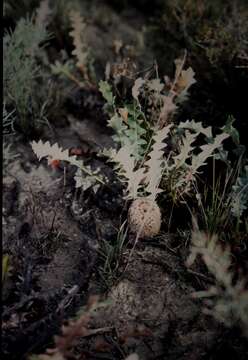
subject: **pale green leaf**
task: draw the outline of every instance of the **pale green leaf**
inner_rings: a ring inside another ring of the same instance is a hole
[[[115,101],[115,97],[113,95],[112,90],[110,84],[106,81],[101,80],[99,83],[99,89],[102,94],[102,95],[109,105],[113,106]]]

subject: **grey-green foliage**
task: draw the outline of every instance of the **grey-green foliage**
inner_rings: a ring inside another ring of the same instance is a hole
[[[117,113],[112,116],[108,123],[113,129],[116,133],[113,137],[113,140],[117,143],[121,145],[121,147],[128,145],[133,149],[133,153],[136,160],[140,160],[142,157],[146,149],[147,142],[144,136],[147,133],[143,126],[143,122],[142,113],[137,108],[133,109],[129,106],[127,109],[129,117],[128,118],[128,124],[124,123],[122,117]]]
[[[64,161],[69,163],[77,168],[77,171],[74,178],[76,184],[76,188],[81,187],[84,191],[91,187],[92,187],[95,192],[99,189],[99,184],[105,184],[104,180],[104,176],[100,173],[100,169],[93,170],[90,166],[85,165],[83,161],[77,159],[75,155],[70,157],[68,149],[64,150],[56,143],[52,145],[48,142],[43,143],[41,140],[37,142],[33,141],[31,144],[33,150],[37,157],[38,157],[39,161],[43,158],[48,158],[48,164],[53,164],[54,161]]]
[[[232,197],[231,211],[233,215],[239,219],[242,215],[245,210],[247,210],[248,206],[248,165],[246,165],[243,171],[237,179],[236,182],[232,187],[232,193],[231,197]]]
[[[232,116],[228,116],[225,126],[222,129],[222,130],[230,135],[234,143],[234,144],[238,146],[240,143],[240,138],[238,130],[234,127],[233,126],[234,121],[235,123],[235,118]]]
[[[236,217],[239,221],[244,212],[248,207],[248,165],[246,164],[240,173],[237,177],[230,194],[229,199],[231,206],[231,211],[232,215]],[[233,141],[237,148],[232,153],[239,155],[241,159],[245,151],[245,146],[240,144],[240,136],[238,130],[232,125],[235,121],[235,117],[229,115],[226,123],[222,130],[230,135]],[[229,164],[230,166],[230,161]]]
[[[122,147],[129,146],[132,150],[132,152],[135,159],[137,161],[141,160],[147,149],[148,144],[147,137],[147,132],[149,131],[150,127],[146,120],[145,116],[143,112],[138,105],[136,101],[134,101],[131,103],[125,103],[123,108],[116,105],[115,97],[112,92],[111,86],[105,81],[100,81],[99,88],[104,98],[107,102],[105,107],[110,117],[108,121],[108,126],[114,130],[113,140]]]
[[[115,132],[113,139],[119,146],[123,147],[127,146],[131,148],[135,161],[137,162],[143,159],[151,146],[151,140],[153,133],[153,126],[155,131],[163,128],[170,124],[172,120],[173,114],[177,111],[179,104],[186,100],[188,96],[188,90],[196,81],[194,77],[195,73],[191,67],[183,70],[186,58],[186,52],[184,57],[175,60],[175,76],[173,81],[167,75],[162,82],[159,78],[145,79],[138,77],[134,82],[132,89],[132,100],[121,101],[120,105],[113,94],[111,87],[106,81],[99,82],[99,88],[104,98],[107,102],[105,108],[110,116],[108,124]]]
[[[113,162],[117,164],[118,174],[127,184],[127,198],[134,199],[139,196],[144,196],[144,190],[153,201],[159,192],[165,191],[175,202],[182,199],[184,195],[192,192],[192,187],[196,180],[201,168],[205,165],[208,159],[214,155],[217,150],[221,147],[223,142],[229,135],[224,132],[212,138],[212,127],[204,128],[201,123],[197,123],[192,120],[179,124],[176,128],[171,123],[159,130],[154,127],[150,148],[146,155],[145,162],[137,162],[134,156],[133,149],[128,145],[122,146],[118,151],[112,150],[110,157]],[[168,142],[173,137],[177,137],[176,145],[169,153],[165,150]],[[202,133],[206,137],[205,142],[200,146],[195,142]],[[181,135],[175,136],[179,131],[183,131]]]
[[[3,76],[4,98],[6,104],[12,106],[16,111],[16,117],[22,127],[26,128],[30,125],[27,123],[29,114],[38,113],[40,109],[36,109],[38,105],[35,100],[35,79],[41,75],[41,69],[37,62],[37,57],[39,57],[42,50],[39,45],[50,37],[49,35],[44,27],[34,23],[30,18],[21,18],[18,22],[14,31],[12,32],[6,32],[3,39]]]
[[[200,169],[206,164],[208,159],[214,155],[216,151],[222,147],[222,143],[229,135],[224,132],[213,137],[211,127],[204,128],[200,122],[196,122],[193,120],[191,121],[181,122],[176,129],[174,133],[174,138],[176,139],[174,149],[168,158],[164,159],[165,164],[164,167],[163,180],[165,189],[168,190],[174,201],[180,198],[192,191],[192,185],[196,180],[198,174],[200,174]],[[202,141],[199,146],[196,141],[199,140],[200,135],[204,137],[204,142]]]
[[[99,89],[102,94],[102,95],[107,102],[108,105],[112,107],[114,107],[115,103],[115,96],[113,95],[112,90],[110,84],[106,81],[101,80],[99,83]]]
[[[100,90],[107,103],[106,109],[110,117],[108,124],[115,132],[113,139],[119,146],[119,151],[112,150],[104,153],[116,164],[116,168],[120,177],[127,183],[127,197],[135,199],[138,196],[143,196],[143,189],[154,200],[159,192],[164,191],[175,201],[182,199],[183,195],[191,192],[193,183],[196,181],[196,177],[199,173],[200,169],[213,154],[222,147],[222,143],[230,135],[224,132],[213,137],[211,127],[204,128],[200,122],[190,121],[182,122],[177,126],[173,126],[168,122],[169,118],[165,115],[167,124],[156,124],[153,126],[147,120],[138,97],[140,93],[140,90],[144,83],[144,79],[138,78],[132,89],[133,103],[124,104],[124,107],[118,107],[110,85],[105,81],[101,81],[99,85]],[[176,74],[181,74],[180,94],[187,91],[190,86],[195,82],[193,69],[189,68],[188,70],[183,72],[178,69]],[[153,88],[156,87],[160,91],[162,87],[159,81],[153,80],[147,83]],[[168,139],[172,145],[171,151],[164,151],[168,143]],[[201,134],[205,137],[204,142],[197,144]],[[179,61],[182,69],[183,61]],[[173,104],[173,109],[177,108]],[[159,187],[161,181],[161,190]],[[146,183],[146,189],[143,188]],[[165,109],[160,111],[168,111]]]

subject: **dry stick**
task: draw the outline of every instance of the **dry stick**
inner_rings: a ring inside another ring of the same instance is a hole
[[[214,284],[213,278],[212,280],[210,277],[209,277],[203,274],[192,270],[188,268],[187,267],[187,272],[188,272],[207,281],[212,284]]]
[[[171,209],[168,225],[168,232],[170,232],[172,217],[173,213],[175,204],[173,200],[173,202],[172,209]]]
[[[134,73],[135,76],[139,74],[146,73],[149,71],[151,72],[155,66],[155,64],[153,64],[151,65],[145,69],[144,70],[138,71]]]
[[[105,327],[96,329],[92,329],[88,330],[87,334],[82,335],[82,337],[88,337],[96,335],[102,333],[110,332],[115,328],[112,326],[108,326],[110,327]]]

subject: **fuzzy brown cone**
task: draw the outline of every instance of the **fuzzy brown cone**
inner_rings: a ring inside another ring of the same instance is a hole
[[[129,209],[128,216],[128,221],[130,228],[131,232],[135,233],[138,237],[143,238],[153,237],[159,233],[161,225],[161,214],[160,209],[156,202],[147,198],[139,198],[134,200]]]

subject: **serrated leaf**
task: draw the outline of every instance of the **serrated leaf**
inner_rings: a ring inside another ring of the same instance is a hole
[[[90,188],[92,188],[95,193],[96,193],[99,188],[99,183],[97,183],[96,179],[93,174],[92,176],[89,175],[85,175],[85,174],[81,169],[77,169],[77,171],[75,175],[74,174],[74,179],[76,183],[75,186],[77,188],[82,188],[83,190],[84,191]],[[90,168],[89,171],[91,170]]]
[[[141,87],[145,84],[145,80],[141,78],[137,78],[135,81],[134,86],[132,88],[132,94],[133,98],[137,101],[138,105],[139,103],[138,95],[139,97]]]
[[[207,138],[212,138],[212,129],[210,126],[205,128],[203,127],[201,122],[196,122],[193,120],[189,121],[188,119],[186,122],[181,122],[178,126],[178,128],[185,129],[194,130],[195,132],[204,134]]]
[[[136,160],[140,160],[145,150],[145,146],[147,142],[142,136],[146,134],[146,130],[141,126],[142,119],[140,122],[138,119],[134,120],[131,116],[128,120],[128,125],[124,124],[122,117],[116,113],[109,121],[108,119],[108,124],[117,134],[112,136],[113,140],[122,146],[128,146],[132,147],[134,156]]]
[[[176,156],[173,158],[176,168],[180,168],[182,166],[186,164],[187,158],[188,160],[191,156],[191,152],[192,152],[194,148],[192,145],[196,139],[198,135],[198,133],[196,134],[191,134],[188,130],[187,132],[186,130],[185,135],[182,139],[182,144],[180,147],[180,153]]]
[[[211,144],[207,144],[200,147],[200,149],[203,151],[197,155],[198,156],[193,157],[192,162],[192,168],[191,166],[192,175],[194,175],[200,167],[206,164],[205,162],[208,158],[212,156],[214,151],[221,146],[223,141],[230,135],[223,133],[219,135],[218,135],[213,139],[213,143]]]
[[[75,180],[76,182],[76,187],[80,186],[80,184],[86,189],[89,184],[89,180],[94,186],[98,182],[104,184],[103,177],[97,173],[99,171],[94,171],[88,166],[84,165],[83,161],[77,159],[75,155],[69,157],[69,149],[64,150],[56,143],[52,145],[48,142],[43,143],[41,139],[37,142],[31,142],[31,146],[39,161],[43,158],[47,158],[49,165],[55,160],[64,161],[68,162],[72,165],[76,166],[78,169]],[[85,178],[85,184],[80,183],[80,175],[83,171]]]
[[[77,158],[75,156],[69,157],[69,150],[64,150],[55,143],[52,146],[48,141],[44,143],[40,139],[37,143],[36,141],[31,142],[31,145],[32,149],[38,158],[39,162],[42,158],[47,158],[49,165],[53,160],[70,161]]]
[[[99,83],[99,89],[102,94],[102,95],[109,105],[113,106],[115,101],[115,97],[113,95],[112,90],[110,84],[106,81],[101,80]]]
[[[231,137],[234,142],[237,146],[240,144],[240,138],[239,133],[236,128],[235,128],[232,126],[235,120],[235,118],[231,116],[229,116],[226,123],[224,127],[222,127],[223,132],[228,133]]]
[[[69,34],[73,39],[74,51],[73,49],[72,53],[76,58],[77,59],[76,66],[80,68],[85,67],[86,64],[89,56],[89,51],[88,53],[87,47],[83,40],[82,36],[83,36],[85,31],[86,25],[83,18],[81,16],[79,12],[72,10],[69,14],[73,30],[69,32]]]
[[[122,117],[117,114],[116,114],[109,120],[108,121],[108,126],[109,126],[118,133],[123,130],[127,129],[127,126],[124,124],[123,123]]]
[[[162,158],[164,151],[161,151],[168,145],[163,142],[168,136],[171,128],[173,124],[171,124],[160,130],[155,130],[153,137],[154,144],[152,145],[152,149],[148,155],[150,159],[144,163],[147,168],[147,171],[145,179],[146,187],[146,191],[150,194],[148,198],[155,200],[156,196],[162,190],[159,187],[163,171],[162,165],[163,163]]]
[[[132,154],[132,148],[128,145],[121,147],[121,149],[115,154],[113,154],[112,161],[116,163],[118,168],[119,168],[119,175],[124,177],[125,178],[125,182],[127,182],[127,198],[130,199],[134,199],[137,197],[139,188],[141,183],[144,178],[145,168],[141,168],[137,170],[134,170],[135,166],[135,160]]]

